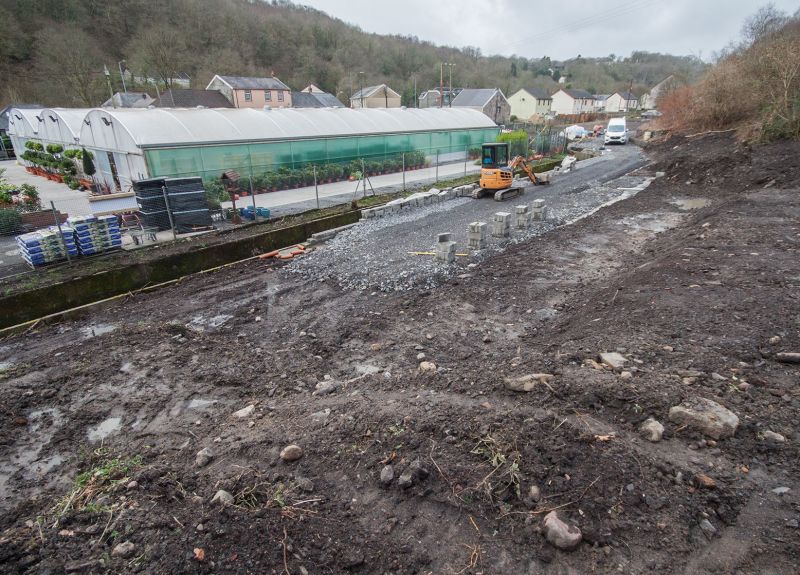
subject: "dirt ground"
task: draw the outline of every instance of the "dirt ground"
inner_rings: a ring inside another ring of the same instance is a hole
[[[0,571],[7,573],[382,573],[387,574],[796,573],[800,562],[798,428],[800,368],[777,360],[777,352],[800,352],[800,143],[740,146],[727,133],[651,144],[649,172],[666,171],[645,190],[577,222],[515,245],[429,292],[345,291],[329,282],[313,282],[257,261],[186,279],[174,287],[136,296],[77,320],[46,326],[0,343]],[[717,441],[669,420],[669,408],[692,396],[714,400],[739,415],[735,436]],[[582,531],[582,542],[572,551],[557,550],[543,535],[543,517],[552,510]],[[507,390],[503,379],[538,373],[551,374],[527,393]],[[649,443],[637,430],[649,416],[664,424],[663,441]],[[616,350],[628,360],[620,371],[594,365],[599,353]],[[284,462],[280,452],[291,443],[303,449],[300,459]],[[233,505],[211,500],[219,489],[231,494]]]

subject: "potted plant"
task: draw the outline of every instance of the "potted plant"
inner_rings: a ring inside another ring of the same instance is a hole
[[[89,186],[94,194],[96,192],[95,188],[95,184],[94,175],[96,173],[96,169],[93,160],[92,153],[88,151],[84,148],[81,149],[82,163],[82,168],[85,175],[91,179],[91,185]]]

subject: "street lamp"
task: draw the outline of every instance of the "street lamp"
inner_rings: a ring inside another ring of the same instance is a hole
[[[364,72],[359,72],[360,92],[359,91],[360,97],[360,108],[363,109],[364,107],[364,95],[363,91],[364,87],[363,84]]]
[[[444,96],[443,87],[443,70],[444,66],[449,66],[450,82],[450,90],[452,90],[452,67],[456,65],[453,63],[442,62],[440,65],[440,109],[443,105]]]

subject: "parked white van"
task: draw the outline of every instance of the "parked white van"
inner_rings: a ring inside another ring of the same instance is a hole
[[[627,140],[627,133],[626,120],[623,116],[622,118],[613,118],[609,121],[604,138],[604,143],[609,144],[613,143],[626,144]]]

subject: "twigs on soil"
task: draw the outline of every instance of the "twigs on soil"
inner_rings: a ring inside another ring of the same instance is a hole
[[[283,550],[284,571],[287,575],[291,575],[288,566],[287,547],[286,542],[288,537],[286,529],[284,527],[283,532],[284,536],[281,542]]]

